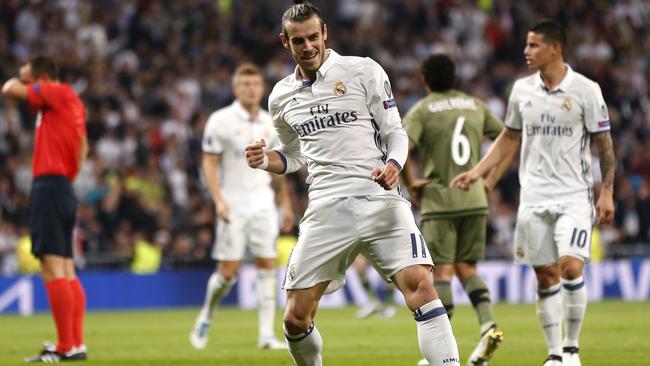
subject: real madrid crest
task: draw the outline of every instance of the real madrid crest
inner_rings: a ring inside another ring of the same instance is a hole
[[[295,264],[292,264],[290,267],[288,275],[289,280],[293,280],[295,278],[296,274],[296,268]]]
[[[525,253],[523,247],[519,246],[518,246],[516,250],[516,255],[519,257],[524,257],[525,255]]]
[[[561,106],[562,109],[568,112],[569,111],[572,109],[572,102],[570,97],[566,97],[563,102]]]
[[[335,85],[334,91],[337,96],[343,96],[347,91],[347,87],[342,83],[344,82],[338,81]]]

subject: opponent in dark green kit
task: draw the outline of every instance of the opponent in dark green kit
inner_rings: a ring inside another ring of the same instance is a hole
[[[421,69],[429,94],[415,105],[407,114],[404,121],[412,146],[416,151],[422,164],[421,171],[423,179],[413,179],[407,163],[403,176],[413,196],[421,196],[422,232],[436,263],[435,276],[435,286],[450,317],[453,311],[453,302],[450,282],[455,272],[474,306],[481,325],[481,339],[469,360],[468,365],[486,365],[504,335],[498,331],[493,316],[488,289],[475,270],[477,261],[483,259],[485,254],[487,203],[485,191],[490,190],[510,163],[511,159],[506,160],[485,178],[484,185],[473,185],[469,191],[449,188],[450,180],[455,176],[472,168],[480,159],[480,147],[484,135],[495,140],[504,125],[481,101],[452,88],[455,81],[455,65],[447,55],[430,55],[422,65]],[[427,365],[426,360],[422,360],[420,365]]]

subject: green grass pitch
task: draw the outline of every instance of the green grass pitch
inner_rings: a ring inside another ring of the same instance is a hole
[[[188,335],[198,309],[125,312],[93,312],[86,316],[86,341],[90,351],[87,365],[147,365],[158,366],[167,365],[256,366],[293,365],[287,351],[260,351],[256,349],[257,312],[226,308],[219,310],[210,335],[210,343],[205,351],[197,351],[191,348],[188,341]],[[342,309],[321,309],[315,320],[324,339],[324,364],[328,366],[414,366],[421,357],[418,349],[414,322],[407,309],[401,309],[393,319],[373,318],[359,320],[354,317],[356,309],[351,307]],[[627,303],[610,301],[589,305],[581,342],[582,363],[587,366],[606,365],[650,365],[650,339],[648,335],[650,302]],[[495,314],[506,339],[489,365],[541,365],[546,353],[542,335],[538,325],[533,305],[516,305],[496,304]],[[39,350],[41,341],[54,338],[53,322],[47,313],[27,318],[4,315],[0,317],[0,365],[23,365],[23,357]],[[478,337],[476,319],[470,306],[459,306],[454,316],[453,325],[460,350],[463,366]],[[280,335],[279,314],[275,332]]]

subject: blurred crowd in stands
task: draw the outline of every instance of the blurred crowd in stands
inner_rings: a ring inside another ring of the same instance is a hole
[[[209,113],[232,102],[230,75],[239,63],[250,60],[263,68],[269,87],[294,70],[294,63],[277,39],[282,12],[292,3],[287,0],[234,1],[230,0],[3,0],[0,4],[0,82],[17,75],[18,67],[37,54],[53,56],[60,68],[60,80],[73,85],[88,107],[88,134],[92,152],[75,184],[80,200],[75,238],[80,264],[90,268],[129,268],[139,253],[155,259],[164,268],[174,268],[208,262],[213,239],[214,208],[199,175],[202,131]],[[503,118],[510,88],[515,79],[528,73],[522,56],[527,29],[541,18],[551,18],[566,26],[570,42],[567,58],[574,68],[599,83],[609,107],[618,165],[615,196],[617,208],[615,225],[599,229],[594,236],[596,258],[650,254],[650,100],[647,93],[650,80],[650,2],[642,0],[519,1],[515,0],[316,0],[329,26],[328,46],[342,54],[370,56],[384,66],[390,76],[400,111],[404,114],[425,92],[419,77],[419,64],[429,53],[448,52],[458,64],[459,88],[485,100],[495,113]],[[29,269],[29,260],[22,260],[21,247],[28,245],[28,211],[34,119],[25,106],[0,98],[0,271],[7,273]],[[488,255],[494,258],[510,258],[517,204],[518,184],[516,162],[490,197]],[[292,175],[290,181],[294,209],[301,214],[306,206],[305,171]],[[599,181],[599,168],[595,158],[594,176]]]

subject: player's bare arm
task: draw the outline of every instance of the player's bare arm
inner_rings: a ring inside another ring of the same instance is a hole
[[[603,224],[610,224],[613,220],[614,215],[613,190],[616,163],[611,136],[608,132],[597,134],[593,136],[598,152],[602,177],[602,184],[598,201],[596,207],[598,223]]]
[[[407,188],[409,192],[412,204],[418,209],[421,197],[422,189],[432,181],[429,179],[418,178],[414,177],[416,171],[422,171],[416,168],[420,168],[415,166],[415,162],[411,159],[409,154],[400,175],[404,184]]]
[[[17,78],[12,78],[5,82],[2,88],[2,92],[5,97],[21,100],[26,100],[28,94],[27,89],[27,85]]]
[[[4,96],[20,100],[27,100],[28,96],[28,91],[27,86],[32,80],[31,66],[29,63],[22,66],[19,70],[19,77],[10,79],[3,85],[2,90]]]
[[[225,199],[222,194],[218,174],[218,166],[220,159],[220,155],[211,153],[203,153],[202,162],[202,169],[203,175],[210,192],[212,199],[216,206],[216,211],[217,217],[227,222],[229,221],[229,207]]]
[[[506,158],[500,161],[497,166],[490,170],[484,180],[484,185],[486,192],[492,191],[496,185],[503,176],[511,164],[513,159],[517,152],[517,149],[514,149]]]
[[[458,187],[467,191],[472,184],[492,170],[496,166],[510,157],[517,151],[521,138],[521,132],[506,128],[500,134],[488,152],[474,168],[453,178],[450,183],[450,188]]]
[[[271,174],[272,179],[271,184],[275,194],[276,202],[281,208],[282,213],[281,232],[286,233],[290,232],[293,228],[295,216],[291,204],[285,175]]]

